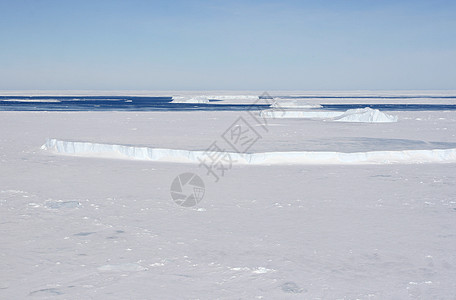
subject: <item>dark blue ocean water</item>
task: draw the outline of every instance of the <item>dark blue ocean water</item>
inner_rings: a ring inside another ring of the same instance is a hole
[[[39,96],[30,97],[18,96],[0,96],[0,111],[187,111],[198,110],[211,111],[215,110],[220,111],[239,111],[252,109],[257,110],[266,109],[270,105],[232,104],[222,104],[217,100],[212,100],[207,104],[171,103],[173,97],[134,97],[112,96],[76,97],[61,97]],[[61,102],[32,102],[38,100],[45,101],[56,100]],[[24,100],[32,100],[29,102],[24,102]]]
[[[75,97],[35,96],[31,97],[23,96],[0,96],[0,111],[233,111],[260,110],[270,108],[266,101],[258,101],[258,103],[246,104],[224,104],[217,100],[212,100],[207,104],[171,103],[173,97],[136,97],[114,96],[91,96]],[[306,98],[321,99],[323,109],[344,111],[348,109],[362,108],[367,107],[384,110],[395,111],[407,111],[412,110],[429,111],[456,110],[456,96],[438,97],[419,96],[407,97],[309,97]],[[450,100],[454,100],[454,104],[387,104],[388,100],[408,99],[409,98],[429,98]],[[338,98],[365,99],[365,98],[380,99],[385,99],[385,103],[381,104],[323,104],[326,101],[334,103]],[[39,100],[43,101],[56,100],[60,102],[32,102]],[[24,100],[33,100],[29,102],[24,102]]]

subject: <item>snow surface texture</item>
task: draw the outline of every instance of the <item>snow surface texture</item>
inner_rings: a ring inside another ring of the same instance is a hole
[[[456,294],[456,234],[456,175],[453,164],[277,165],[270,166],[235,165],[217,182],[198,164],[159,163],[121,159],[100,159],[51,154],[37,149],[48,137],[68,140],[182,149],[206,149],[240,115],[251,118],[246,112],[196,111],[194,112],[0,112],[0,204],[2,237],[0,245],[0,299],[357,299],[453,299]],[[286,119],[268,119],[268,133],[251,123],[264,137],[251,148],[254,153],[307,149],[314,151],[360,152],[382,150],[456,148],[456,113],[452,111],[397,111],[401,122],[375,124]],[[170,186],[175,177],[185,171],[200,175],[206,186],[205,198],[195,208],[182,208],[171,199]]]
[[[209,103],[209,99],[205,96],[186,97],[183,97],[179,96],[177,97],[173,97],[172,103],[195,103],[202,104],[200,103],[206,104],[204,103]]]
[[[378,123],[397,122],[398,119],[397,116],[387,115],[389,114],[384,113],[377,109],[372,109],[367,107],[362,109],[352,109],[348,110],[343,114],[339,116],[334,118],[334,121],[345,122],[357,122],[374,123]]]
[[[225,152],[234,163],[257,165],[282,164],[384,164],[401,163],[405,164],[416,163],[452,163],[456,162],[456,148],[451,149],[415,150],[391,151],[378,151],[349,153],[337,152],[273,152],[245,154],[241,153],[235,153]],[[53,139],[49,139],[42,147],[43,150],[49,150],[58,153],[70,155],[79,155],[83,156],[127,159],[170,162],[200,163],[201,159],[205,157],[205,151],[198,151],[154,148],[119,145],[64,141]]]

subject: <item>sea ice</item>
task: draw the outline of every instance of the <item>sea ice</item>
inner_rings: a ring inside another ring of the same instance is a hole
[[[349,152],[351,153],[328,151],[299,151],[279,152],[245,153],[225,152],[224,155],[229,155],[232,161],[241,164],[257,165],[282,164],[385,164],[400,163],[404,164],[413,163],[417,163],[456,162],[456,148],[450,149],[412,150],[380,151],[356,152]],[[174,149],[167,149],[118,145],[92,143],[88,142],[82,142],[62,141],[54,139],[48,139],[41,149],[63,154],[93,157],[116,158],[124,159],[173,162],[200,163],[200,158],[205,156],[205,151],[198,151]]]
[[[49,201],[45,203],[45,206],[48,208],[54,209],[67,208],[75,208],[80,206],[80,203],[77,201]]]
[[[172,103],[199,103],[197,104],[205,103],[209,103],[209,101],[208,97],[204,96],[185,97],[183,96],[175,96],[177,97],[173,97]]]
[[[362,109],[350,109],[345,112],[337,111],[331,111],[319,109],[319,106],[311,105],[298,104],[295,106],[288,104],[283,105],[279,101],[270,106],[274,108],[260,111],[260,117],[265,118],[271,118],[275,119],[286,118],[320,119],[329,119],[341,122],[357,122],[374,123],[397,122],[397,116],[388,115],[376,109],[372,109],[367,107]],[[292,108],[294,109],[287,109]]]
[[[382,112],[377,109],[372,109],[368,107],[361,109],[351,109],[347,111],[341,115],[334,118],[334,121],[345,122],[357,122],[374,123],[397,122],[398,119],[397,116],[390,115]]]
[[[456,162],[455,145],[456,116],[454,111],[397,111],[401,122],[375,125],[361,123],[319,122],[308,120],[270,120],[267,133],[251,119],[251,125],[265,136],[244,159],[245,165],[233,167],[217,184],[206,173],[192,151],[126,146],[120,144],[182,149],[206,149],[242,112],[194,111],[196,112],[54,112],[2,112],[0,121],[4,130],[0,131],[0,204],[2,230],[0,280],[0,299],[52,298],[79,299],[182,299],[230,299],[235,298],[256,299],[444,299],[456,293],[456,258],[454,254],[456,217],[454,164],[386,164],[394,158],[399,162]],[[170,195],[170,184],[182,172],[199,172],[206,184],[206,196],[197,207],[187,209],[175,204]],[[87,159],[61,156],[36,149],[48,136],[70,141],[87,141],[111,144],[49,142],[49,150],[72,155],[125,158],[131,160]],[[159,153],[171,162],[182,160],[188,164],[133,160],[159,158]],[[59,201],[80,201],[67,208],[49,209],[46,204],[61,206]],[[312,163],[332,162],[333,165],[298,165],[293,160]],[[362,159],[368,159],[364,165],[354,165]],[[273,270],[265,274],[259,266]],[[272,152],[294,150],[307,152]]]
[[[56,103],[61,102],[60,100],[56,99],[3,99],[5,100],[0,100],[0,101],[7,102],[23,102],[28,103],[26,102],[32,103],[30,102],[36,103],[34,102],[40,103],[38,102],[51,103]]]
[[[250,101],[258,100],[259,98],[258,96],[254,95],[216,95],[214,96],[208,96],[206,97],[210,99],[223,100],[252,100]]]
[[[295,282],[285,282],[285,283],[281,285],[282,290],[286,293],[301,293],[306,290],[303,290],[305,289],[299,287]]]
[[[305,109],[314,108],[321,108],[321,105],[308,103],[303,99],[296,99],[274,98],[274,103],[270,106],[273,108],[307,108]]]

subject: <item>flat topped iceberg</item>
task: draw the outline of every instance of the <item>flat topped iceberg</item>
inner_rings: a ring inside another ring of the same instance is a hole
[[[223,155],[228,156],[231,162],[238,164],[259,165],[288,164],[387,164],[398,163],[402,164],[421,163],[456,163],[456,148],[448,149],[416,150],[382,151],[356,152],[351,153],[322,151],[301,151],[279,152],[247,153],[223,152]],[[204,151],[199,151],[140,147],[120,145],[102,144],[86,142],[77,142],[49,139],[40,149],[62,154],[91,157],[125,159],[168,162],[191,163],[201,163],[201,159],[208,153]]]
[[[345,122],[357,122],[374,123],[397,122],[398,119],[397,116],[389,115],[380,111],[377,109],[372,109],[368,107],[361,109],[352,109],[348,110],[344,113],[342,115],[338,116],[333,119],[334,121]]]
[[[206,96],[210,99],[223,100],[252,100],[252,101],[260,99],[259,98],[259,96],[253,95],[215,95],[211,96]]]
[[[196,96],[190,97],[180,96],[176,96],[172,98],[172,103],[196,103],[201,104],[201,103],[205,104],[209,103],[209,98],[205,96]]]
[[[0,100],[0,101],[5,102],[17,102],[34,103],[56,103],[61,102],[61,100],[55,99],[2,99],[4,100]]]
[[[292,109],[284,107],[278,104],[274,108],[260,111],[260,117],[265,118],[291,118],[314,119],[324,119],[342,122],[353,122],[376,123],[397,122],[398,118],[395,116],[389,115],[376,109],[372,109],[367,107],[362,109],[351,109],[344,112],[340,111],[333,111],[307,107],[308,108],[300,108],[296,107]]]

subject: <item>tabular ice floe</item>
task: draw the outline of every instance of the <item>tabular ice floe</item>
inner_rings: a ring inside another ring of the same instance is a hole
[[[258,165],[289,164],[390,164],[397,163],[402,164],[425,163],[456,163],[456,148],[449,149],[415,150],[381,151],[358,152],[348,153],[341,152],[311,151],[272,152],[256,153],[236,153],[224,152],[223,155],[229,155],[232,161],[238,164]],[[200,163],[200,158],[205,156],[205,151],[198,151],[141,147],[81,142],[62,141],[54,139],[49,139],[40,149],[47,150],[62,154],[92,157],[155,161],[179,163]]]
[[[56,103],[61,102],[60,100],[56,99],[2,99],[4,100],[0,100],[2,102],[16,102],[33,103]]]
[[[193,103],[204,104],[209,103],[209,98],[205,96],[196,96],[192,97],[180,96],[176,96],[172,98],[172,103]]]
[[[264,118],[293,118],[316,119],[325,119],[342,122],[352,122],[375,123],[397,122],[397,116],[393,116],[382,112],[377,109],[372,109],[367,107],[362,109],[350,109],[345,112],[335,111],[329,111],[308,107],[311,109],[270,109],[261,111],[260,116]],[[277,108],[288,108],[281,105],[280,103],[275,106],[270,106]]]
[[[250,100],[254,101],[259,99],[259,96],[253,95],[214,95],[212,96],[206,96],[210,99],[223,100]]]
[[[321,108],[322,106],[318,104],[314,104],[308,103],[303,99],[296,99],[278,98],[274,98],[274,101],[270,108],[301,108],[306,109]]]
[[[259,96],[251,95],[200,95],[198,96],[173,96],[172,99],[173,97],[172,103],[209,103],[209,99],[214,100],[238,100],[251,101],[251,102],[259,100]]]

